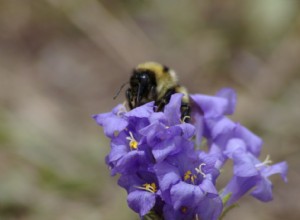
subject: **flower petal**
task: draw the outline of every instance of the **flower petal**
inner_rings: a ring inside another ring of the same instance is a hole
[[[129,207],[142,216],[146,215],[154,206],[155,205],[156,195],[153,193],[141,190],[135,190],[128,194],[127,200]]]
[[[180,110],[181,105],[181,101],[183,94],[179,93],[175,93],[177,94],[172,95],[170,100],[168,104],[166,105],[164,109],[164,113],[168,119],[169,125],[169,126],[173,126],[177,124],[180,124],[181,113]]]
[[[245,142],[241,139],[237,138],[233,138],[229,140],[227,144],[226,150],[224,152],[225,155],[232,159],[233,158],[233,154],[238,152],[242,153],[242,154],[246,152],[246,146]]]
[[[226,206],[229,206],[236,202],[239,199],[252,188],[254,187],[259,180],[260,179],[258,176],[244,177],[233,176],[232,178],[225,188],[222,194],[222,197],[226,196],[229,194],[231,195],[230,198],[227,203]]]
[[[201,108],[204,114],[204,117],[209,118],[216,118],[222,116],[226,113],[228,104],[228,102],[225,98],[213,96],[204,95],[200,94],[194,94],[189,96],[191,97],[191,98],[194,102],[197,105]]]
[[[199,107],[193,105],[191,115],[192,116],[193,124],[195,127],[195,144],[198,146],[200,146],[203,136],[204,132],[204,123],[205,123],[203,114]]]
[[[253,159],[255,159],[250,155],[246,153],[242,153],[238,151],[233,154],[234,168],[234,175],[241,177],[249,177],[259,175],[259,173],[255,166]]]
[[[270,176],[274,174],[281,174],[282,179],[286,182],[287,182],[287,176],[288,166],[286,162],[284,161],[285,162],[281,162],[267,167],[262,170],[262,175],[266,177]]]
[[[182,131],[183,135],[183,137],[187,139],[192,138],[195,133],[195,128],[192,124],[188,123],[183,123],[177,126],[180,127]]]
[[[155,158],[157,163],[158,163],[165,159],[168,155],[172,155],[179,152],[180,150],[180,146],[177,144],[175,139],[179,139],[177,138],[179,137],[175,137],[174,139],[169,139],[165,141],[158,143],[155,147],[154,146],[152,151],[154,158]]]
[[[266,202],[271,201],[273,199],[272,192],[272,185],[271,181],[266,178],[261,178],[261,180],[257,183],[255,188],[251,193],[251,195],[261,201]]]
[[[137,107],[126,113],[125,114],[126,117],[130,117],[143,118],[148,118],[151,114],[152,113],[153,113],[154,102],[151,102],[147,103],[141,106]]]
[[[235,130],[235,136],[244,140],[247,146],[247,148],[251,153],[257,157],[260,155],[261,149],[263,143],[262,139],[253,133],[245,127],[239,124],[238,124]]]
[[[162,193],[163,200],[167,202],[167,203],[171,203],[170,192],[169,190],[172,186],[173,185],[178,183],[181,179],[180,173],[178,172],[178,168],[169,164],[166,162],[163,162],[156,164],[154,167],[155,172],[157,176],[160,188],[160,189]]]
[[[119,132],[123,130],[127,127],[128,123],[128,121],[123,118],[123,117],[116,114],[109,112],[111,113],[107,113],[95,115],[93,117],[97,123],[98,124],[103,127],[105,135],[108,137],[112,138],[113,137],[115,132]],[[118,105],[116,108],[117,108],[123,105]]]
[[[199,186],[192,185],[181,181],[177,184],[172,187],[171,190],[171,198],[174,209],[177,210],[181,208],[182,207],[193,208],[203,199],[204,195],[202,191]]]
[[[234,113],[235,108],[237,99],[236,94],[236,92],[231,88],[224,88],[220,90],[219,90],[216,95],[219,97],[225,98],[228,102],[227,107],[225,111],[226,116],[227,115],[230,115]]]
[[[132,150],[134,151],[131,151],[125,155],[119,160],[118,161],[115,168],[119,173],[124,174],[134,173],[135,172],[143,167],[148,165],[147,163],[147,159],[144,151]]]
[[[197,214],[199,215],[200,219],[209,220],[217,220],[221,214],[222,212],[223,206],[221,198],[217,195],[219,194],[214,194],[208,193],[204,198],[198,205]]]

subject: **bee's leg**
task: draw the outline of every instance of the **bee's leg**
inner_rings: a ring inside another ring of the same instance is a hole
[[[181,120],[184,122],[188,123],[190,120],[190,107],[188,103],[182,103],[181,106]]]
[[[156,102],[157,107],[157,111],[163,111],[164,108],[166,104],[168,104],[172,95],[175,93],[175,89],[174,88],[167,90],[167,92],[165,94],[157,104]]]
[[[148,100],[156,100],[157,98],[156,86],[153,85],[150,89],[150,91],[148,95]],[[155,103],[153,110],[156,111],[156,107],[157,103]]]
[[[156,90],[156,86],[152,86],[150,89],[149,95],[148,99],[151,100],[156,100],[157,96]]]
[[[126,93],[126,96],[127,102],[130,109],[133,109],[132,100],[132,95],[131,90],[129,87],[126,91],[125,95]]]

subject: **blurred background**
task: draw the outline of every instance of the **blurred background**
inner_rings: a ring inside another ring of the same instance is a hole
[[[109,144],[102,131],[91,118],[93,114],[109,111],[125,99],[122,93],[116,100],[112,99],[122,84],[130,78],[132,68],[141,62],[152,60],[160,62],[176,70],[181,82],[193,93],[215,94],[221,87],[233,87],[238,93],[237,109],[233,119],[242,123],[265,139],[261,160],[269,153],[274,163],[285,160],[289,163],[289,182],[285,185],[278,175],[271,178],[274,184],[274,202],[264,204],[250,197],[243,198],[239,207],[228,214],[225,219],[300,220],[300,171],[300,128],[300,2],[296,0],[197,1],[121,0],[0,0],[0,220],[53,220],[94,220],[137,219],[137,215],[127,207],[125,191],[117,186],[117,178],[111,177],[103,159],[109,150]]]

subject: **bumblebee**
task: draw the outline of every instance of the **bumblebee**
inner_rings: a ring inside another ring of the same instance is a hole
[[[132,75],[129,82],[130,86],[126,91],[126,98],[130,109],[135,108],[151,101],[155,101],[156,111],[163,111],[165,105],[169,103],[171,96],[176,93],[182,93],[183,95],[181,102],[181,119],[186,122],[189,120],[190,112],[189,98],[188,93],[185,87],[179,85],[176,73],[171,69],[165,66],[158,63],[152,62],[147,62],[138,65],[133,71]]]

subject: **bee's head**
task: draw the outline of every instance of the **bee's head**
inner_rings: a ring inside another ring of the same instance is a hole
[[[153,96],[155,92],[156,84],[155,75],[151,70],[143,69],[134,69],[133,74],[130,79],[130,84],[133,98],[135,105],[135,106],[139,106],[149,101],[149,99],[153,99],[152,95]]]

